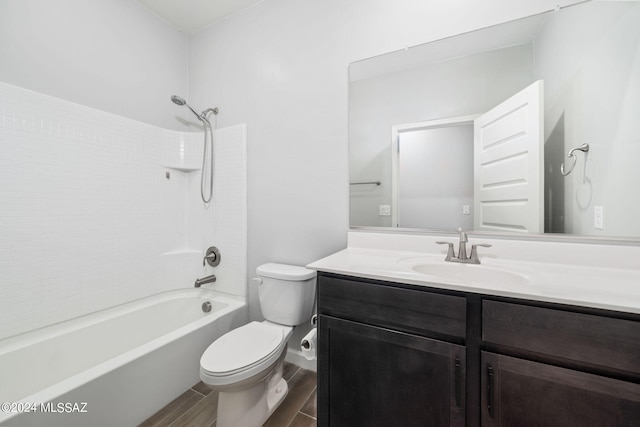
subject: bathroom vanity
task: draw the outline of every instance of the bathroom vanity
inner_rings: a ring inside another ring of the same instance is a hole
[[[417,274],[416,263],[406,266],[406,259],[424,260],[417,253],[349,248],[310,265],[318,270],[319,351],[318,356],[318,426],[325,426],[592,426],[637,426],[640,421],[640,309],[637,290],[631,290],[623,306],[615,306],[613,299],[596,298],[587,280],[581,298],[572,287],[545,287],[536,280],[553,280],[542,264],[535,264],[541,271],[539,277],[531,270],[520,275],[526,282],[516,286],[496,275],[496,283],[472,284],[464,275],[454,279]],[[610,277],[600,284],[600,292],[616,296],[616,278]],[[622,271],[622,275],[635,275],[638,271]]]
[[[625,189],[639,172],[629,148],[638,146],[635,120],[640,97],[637,58],[640,10],[638,2],[589,1],[537,15],[357,61],[349,65],[349,247],[308,266],[319,271],[317,300],[319,317],[318,368],[318,426],[482,426],[527,427],[640,426],[640,223],[630,212],[637,212],[640,200]],[[455,237],[442,231],[460,227],[471,229],[481,265],[453,264]],[[604,210],[613,214],[604,222]]]

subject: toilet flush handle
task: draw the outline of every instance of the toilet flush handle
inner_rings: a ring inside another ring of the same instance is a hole
[[[257,283],[257,285],[261,285],[262,283],[262,279],[258,277],[254,277],[256,278],[252,278],[253,281]]]

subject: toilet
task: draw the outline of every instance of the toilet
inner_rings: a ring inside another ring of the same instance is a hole
[[[283,264],[268,263],[258,267],[256,271],[261,309],[265,320],[261,322],[254,321],[227,333],[216,340],[205,351],[200,360],[200,378],[210,388],[219,392],[217,419],[217,427],[257,427],[263,424],[284,399],[288,391],[288,386],[282,375],[284,359],[287,351],[287,344],[295,326],[307,322],[312,314],[315,300],[316,272],[302,267]]]

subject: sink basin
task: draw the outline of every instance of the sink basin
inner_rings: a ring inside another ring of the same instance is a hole
[[[413,266],[412,270],[418,273],[454,281],[481,285],[485,284],[502,285],[528,284],[529,280],[524,276],[508,271],[487,267],[481,265],[452,263],[441,264],[437,263],[427,263]]]

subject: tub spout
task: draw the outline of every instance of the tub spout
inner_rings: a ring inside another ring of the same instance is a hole
[[[204,277],[200,279],[196,279],[195,283],[195,287],[197,288],[204,284],[212,283],[216,281],[216,277],[213,273],[212,275]]]

